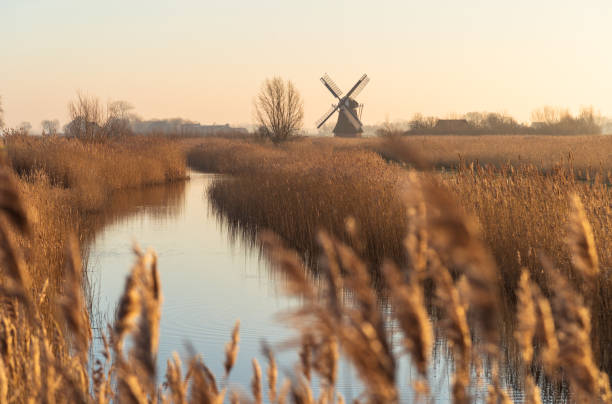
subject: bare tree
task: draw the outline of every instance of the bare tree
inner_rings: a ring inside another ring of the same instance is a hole
[[[131,112],[134,108],[128,101],[113,101],[108,103],[107,108],[107,116],[103,128],[105,135],[110,136],[122,136],[131,134],[132,132],[130,124],[133,116]]]
[[[71,121],[66,127],[66,135],[86,139],[92,139],[99,135],[103,123],[104,115],[103,108],[98,98],[93,96],[88,96],[78,91],[76,100],[71,101],[68,105],[69,113]]]
[[[59,130],[60,125],[59,120],[55,119],[56,120],[45,120],[41,121],[42,133],[44,135],[51,135],[53,136],[57,134]]]
[[[259,125],[260,134],[271,139],[274,143],[278,143],[298,134],[303,125],[303,103],[300,95],[291,81],[287,80],[285,83],[281,77],[275,77],[265,81],[260,92],[254,102],[255,112],[256,119]]]
[[[76,100],[70,102],[68,106],[71,122],[66,126],[65,130],[67,135],[85,139],[91,139],[102,136],[118,136],[131,134],[131,121],[134,116],[131,112],[134,108],[131,104],[125,101],[109,101],[105,108],[97,97],[84,95],[78,92]]]

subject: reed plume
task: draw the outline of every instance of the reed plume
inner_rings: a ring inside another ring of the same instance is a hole
[[[225,345],[225,361],[224,365],[225,369],[225,378],[228,377],[236,361],[239,349],[240,333],[239,335],[240,326],[240,322],[241,321],[237,320],[234,326],[231,337],[231,341]]]
[[[177,353],[173,351],[172,357],[167,360],[166,374],[165,376],[166,380],[164,384],[169,391],[169,396],[166,396],[164,401],[183,404],[187,402],[187,393],[188,385],[187,380],[184,380],[182,374],[182,363]]]
[[[252,362],[253,372],[253,376],[251,384],[251,390],[256,404],[262,404],[263,397],[262,390],[262,374],[261,369],[257,360],[253,357]]]
[[[570,381],[573,388],[578,396],[588,400],[597,398],[599,378],[599,370],[595,362],[591,348],[590,333],[591,329],[590,314],[581,297],[576,291],[572,289],[565,278],[556,272],[554,268],[547,267],[547,271],[553,285],[552,309],[556,326],[556,332],[559,348],[558,361]]]
[[[599,261],[592,228],[587,218],[582,202],[577,194],[573,194],[570,199],[571,201],[571,212],[569,224],[567,241],[571,254],[573,266],[586,280],[591,280],[599,274]]]
[[[278,371],[277,366],[272,349],[268,345],[264,343],[262,348],[264,356],[267,358],[268,364],[267,376],[268,384],[268,396],[271,403],[275,403],[277,400],[277,390],[276,388],[278,375]]]
[[[465,214],[451,195],[433,180],[421,184],[424,199],[428,207],[426,221],[427,229],[432,246],[441,258],[449,260],[453,267],[465,275],[468,283],[470,309],[474,314],[482,329],[489,352],[496,355],[499,339],[499,328],[497,322],[500,317],[499,300],[498,270],[492,256],[482,242],[477,225],[472,218]]]
[[[191,385],[189,397],[189,402],[192,403],[218,404],[222,404],[224,400],[226,392],[225,387],[219,392],[215,378],[212,372],[204,363],[199,356],[192,355],[192,357],[190,361],[188,374],[190,375],[191,381]]]
[[[60,303],[63,315],[69,330],[74,337],[73,340],[77,352],[84,364],[87,362],[87,352],[92,336],[88,313],[83,294],[82,281],[83,274],[81,261],[77,242],[74,236],[71,236],[66,247],[66,267],[64,275],[64,292],[63,297]]]
[[[387,261],[383,266],[383,273],[392,298],[393,305],[395,308],[394,314],[404,334],[404,344],[411,355],[422,377],[427,379],[427,367],[431,353],[433,342],[433,334],[431,324],[425,307],[422,287],[413,279],[407,282],[403,280],[399,270],[393,263]]]
[[[517,292],[517,311],[516,316],[517,320],[517,324],[514,336],[517,342],[522,361],[522,370],[525,398],[525,404],[541,404],[541,397],[539,388],[536,385],[530,371],[532,361],[534,352],[533,348],[534,338],[536,334],[538,323],[537,309],[534,295],[536,295],[535,289],[537,286],[532,283],[529,277],[529,273],[527,269],[523,269],[521,275]]]

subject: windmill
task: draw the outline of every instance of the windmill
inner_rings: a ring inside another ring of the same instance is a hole
[[[360,119],[363,105],[358,103],[354,98],[361,92],[370,79],[365,73],[349,91],[346,95],[342,96],[342,92],[333,80],[326,74],[320,79],[323,84],[332,94],[338,100],[338,104],[332,106],[316,123],[318,130],[338,109],[338,118],[337,123],[333,130],[334,136],[345,137],[360,137],[363,131]]]

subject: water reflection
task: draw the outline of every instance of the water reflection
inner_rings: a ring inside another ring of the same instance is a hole
[[[103,210],[86,216],[81,233],[85,237],[85,241],[90,243],[95,240],[96,235],[103,229],[114,224],[131,220],[132,216],[146,215],[147,217],[162,223],[180,215],[184,206],[185,191],[187,183],[183,180],[163,185],[155,185],[116,192]]]
[[[106,212],[91,220],[92,228],[102,230],[90,236],[88,269],[95,285],[93,315],[100,327],[113,318],[115,307],[123,288],[125,278],[133,261],[131,246],[135,240],[143,247],[153,247],[158,254],[164,300],[161,321],[158,366],[160,375],[164,373],[166,361],[174,350],[186,356],[186,343],[192,344],[215,374],[223,374],[224,347],[236,319],[241,319],[241,339],[238,359],[230,380],[230,385],[248,389],[251,377],[251,358],[255,357],[262,363],[266,363],[259,347],[264,339],[275,348],[284,347],[286,342],[296,338],[293,332],[277,321],[277,313],[298,308],[301,302],[282,295],[284,278],[270,269],[254,242],[253,232],[232,224],[221,216],[215,214],[206,196],[206,190],[217,176],[192,172],[190,182],[129,192],[118,195]],[[448,346],[444,339],[436,338],[429,368],[429,384],[436,402],[449,402],[453,367]],[[341,361],[339,368],[338,389],[349,402],[359,394],[361,388],[356,376],[346,362]],[[413,397],[412,384],[418,376],[406,355],[397,363],[402,401],[409,401]],[[284,350],[277,353],[281,378],[288,373],[292,373],[298,358],[296,350]],[[402,350],[396,325],[388,320],[388,326],[393,335],[394,349],[398,352]],[[486,385],[473,385],[472,392],[479,402],[485,399]],[[505,372],[507,385],[516,386],[514,372]],[[386,317],[391,318],[389,307],[383,295],[380,300]],[[519,390],[513,387],[515,398],[520,400]],[[314,282],[317,275],[311,274]]]
[[[514,338],[514,315],[516,309],[514,301],[503,301],[501,336],[501,362],[499,371],[503,387],[516,402],[524,401],[522,382],[524,378],[522,374],[519,349]],[[452,376],[452,357],[447,340],[442,336],[446,333],[438,327],[436,308],[430,291],[426,300],[427,309],[436,329],[432,360],[434,364],[429,370],[430,378],[429,383],[436,398],[447,397],[441,391],[447,392],[451,383],[445,376]],[[217,204],[214,198],[210,198],[210,210],[228,234],[228,240],[242,248],[256,249],[261,252],[261,246],[257,243],[258,229],[254,224],[229,215],[221,205]],[[565,402],[569,400],[568,386],[564,382],[552,381],[545,376],[541,365],[533,364],[531,371],[537,384],[541,390],[543,402]],[[374,279],[373,283],[378,295],[380,310],[387,314],[389,332],[397,350],[401,345],[399,327],[392,320],[392,312],[383,283],[378,272],[374,271]],[[473,368],[472,383],[470,393],[476,402],[486,397],[488,384],[491,383],[491,368],[487,358],[483,356],[475,358],[475,362],[482,363],[484,367],[482,375],[476,375],[477,370]],[[316,256],[320,255],[320,251],[302,251],[293,246],[313,270],[310,274],[313,282],[319,282]],[[469,321],[474,345],[481,339],[477,332],[477,328],[473,321]],[[267,274],[281,284],[285,281],[283,273],[273,272]],[[408,382],[404,389],[418,379],[409,375]],[[351,296],[345,291],[345,298],[350,300]],[[216,181],[226,181],[231,179],[220,178]]]

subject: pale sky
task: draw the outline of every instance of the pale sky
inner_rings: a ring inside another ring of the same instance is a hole
[[[506,112],[526,122],[532,109],[548,105],[577,109],[591,104],[605,115],[612,115],[612,4],[608,1],[447,1],[343,1],[145,0],[0,0],[0,92],[9,128],[27,120],[38,130],[41,119],[59,119],[64,125],[68,120],[66,103],[80,90],[105,100],[128,100],[144,119],[182,117],[204,123],[252,123],[252,101],[264,79],[276,75],[293,81],[304,98],[306,128],[311,128],[334,100],[318,79],[326,71],[345,92],[365,72],[372,80],[357,99],[364,104],[363,123],[408,119],[416,112],[444,116],[472,111]]]

